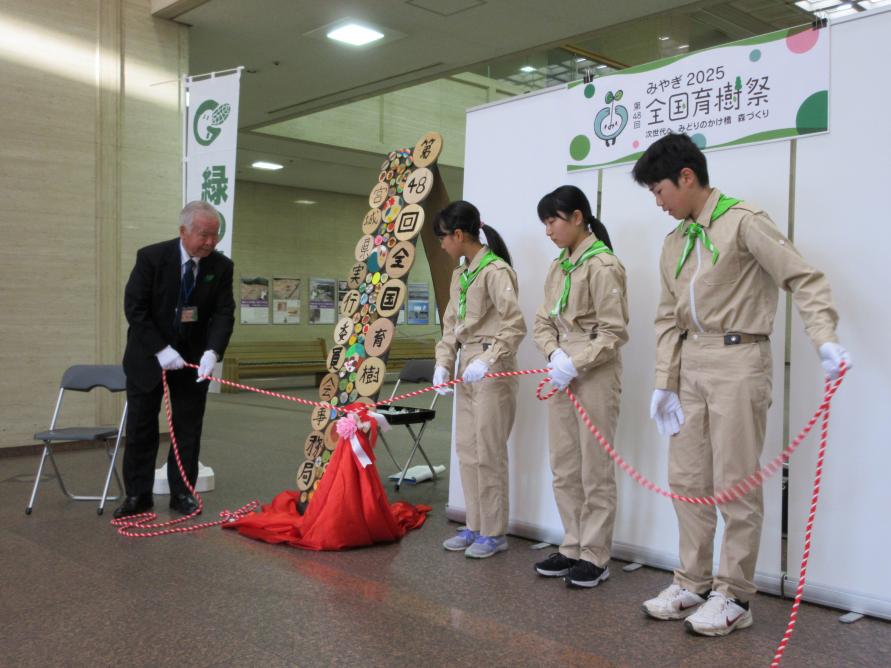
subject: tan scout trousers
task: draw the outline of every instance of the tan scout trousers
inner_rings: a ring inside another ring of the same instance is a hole
[[[548,427],[550,460],[555,498],[564,529],[564,538],[558,552],[572,559],[583,559],[604,568],[610,559],[616,507],[616,488],[614,464],[584,423],[566,394],[561,391],[548,400]],[[603,436],[612,443],[619,415],[621,388],[621,360],[614,360],[581,374],[569,386]]]
[[[690,496],[708,496],[727,489],[758,469],[765,435],[767,412],[771,402],[772,359],[769,341],[725,346],[722,336],[691,335],[682,344],[679,397],[686,420],[679,433],[671,439],[669,455],[669,481],[672,492]],[[718,572],[712,578],[713,548],[717,517],[715,507],[673,501],[679,524],[679,555],[681,566],[675,573],[675,583],[699,594],[711,589],[746,602],[757,592],[753,581],[760,540],[763,515],[763,492],[759,487],[741,499],[719,506],[725,525]]]
[[[508,460],[507,441],[515,419],[518,384],[516,377],[497,379],[487,378],[472,384],[459,384],[456,388],[456,448],[466,507],[466,526],[471,530],[480,532],[483,536],[500,536],[506,533],[509,513]],[[460,378],[469,362],[483,354],[482,344],[471,344],[462,347],[460,367],[456,377]],[[490,372],[517,370],[514,355],[502,359],[490,368]]]

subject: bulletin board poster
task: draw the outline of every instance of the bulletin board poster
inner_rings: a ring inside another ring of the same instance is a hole
[[[309,324],[334,324],[336,313],[336,283],[335,279],[315,278],[310,278],[309,313]]]
[[[300,294],[301,278],[273,277],[272,282],[272,312],[273,324],[300,324],[301,303]]]
[[[564,138],[568,173],[636,161],[649,145],[668,133],[687,133],[701,149],[719,148],[799,137],[829,131],[830,30],[800,26],[750,38],[694,53],[678,55],[588,80],[572,82],[561,92],[566,117]]]
[[[407,314],[407,324],[425,325],[429,323],[429,286],[425,283],[409,283],[407,287],[408,289],[408,296],[406,308]]]
[[[241,276],[240,281],[240,324],[269,324],[269,279],[264,277],[249,277]]]

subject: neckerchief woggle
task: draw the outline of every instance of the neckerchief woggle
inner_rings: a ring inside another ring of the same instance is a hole
[[[466,294],[469,287],[484,268],[496,260],[500,259],[493,251],[489,250],[482,257],[478,266],[474,271],[465,270],[460,276],[460,286],[458,306],[458,319],[463,320],[466,314]]]
[[[613,254],[610,248],[601,240],[596,240],[574,263],[567,258],[567,249],[563,249],[558,259],[558,261],[564,273],[564,282],[561,294],[550,313],[551,316],[557,316],[566,308],[570,291],[571,283],[570,275],[574,271],[591,257],[603,253]]]
[[[713,244],[704,228],[696,222],[691,222],[682,233],[686,238],[685,245],[677,265],[675,277],[677,278],[695,243],[695,238],[699,238],[706,249],[711,252],[713,265],[717,263],[719,255],[719,251]],[[738,204],[742,200],[721,195],[710,217],[710,222],[714,222],[734,205]],[[684,225],[683,220],[677,228],[680,232]]]

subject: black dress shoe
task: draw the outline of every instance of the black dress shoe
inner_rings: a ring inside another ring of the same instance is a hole
[[[127,496],[121,505],[113,511],[113,518],[118,519],[142,513],[153,508],[153,493],[147,493],[135,496]]]
[[[200,507],[195,497],[190,494],[172,494],[170,500],[169,507],[183,515],[191,515]]]

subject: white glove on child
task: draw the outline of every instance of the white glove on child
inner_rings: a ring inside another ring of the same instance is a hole
[[[201,376],[211,376],[214,370],[214,367],[218,360],[216,353],[212,350],[207,350],[203,354],[199,364],[198,375],[196,382],[202,382],[207,379]]]
[[[155,354],[162,369],[167,370],[175,370],[182,369],[185,365],[185,361],[175,349],[168,345],[162,350]]]
[[[482,380],[489,370],[489,365],[484,361],[480,359],[475,359],[466,367],[462,379],[464,383],[473,383]]]
[[[656,423],[659,433],[663,436],[669,436],[677,434],[685,420],[678,394],[670,390],[656,389],[652,394],[650,409],[650,416]]]
[[[437,365],[435,368],[432,381],[434,386],[436,385],[440,385],[450,380],[449,376],[450,376],[449,372],[444,366]],[[437,388],[434,390],[438,395],[443,396],[452,393],[454,389],[450,386]]]
[[[819,347],[819,355],[821,359],[821,365],[827,377],[831,380],[836,380],[840,373],[840,368],[843,361],[848,371],[852,366],[849,354],[840,344],[832,342],[826,342]]]
[[[550,383],[555,389],[561,391],[567,387],[573,379],[577,377],[578,373],[568,355],[560,348],[552,352],[548,366],[549,371]]]

